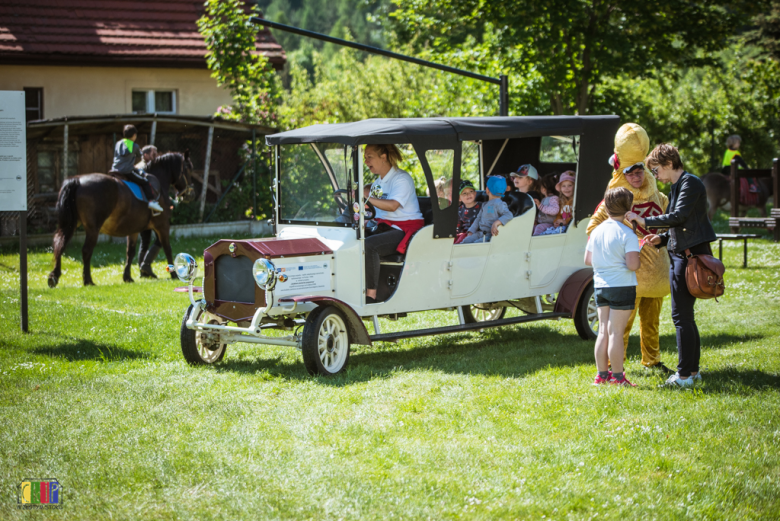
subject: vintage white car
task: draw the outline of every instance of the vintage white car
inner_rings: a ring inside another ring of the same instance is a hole
[[[268,136],[265,143],[273,148],[275,209],[274,213],[275,237],[243,240],[219,240],[204,251],[204,272],[200,286],[196,259],[180,253],[171,269],[186,283],[191,303],[181,325],[181,346],[185,359],[194,365],[222,361],[228,344],[239,342],[291,346],[301,350],[305,366],[311,374],[334,375],[348,364],[351,345],[482,329],[548,319],[572,319],[581,338],[595,338],[598,325],[593,297],[592,270],[584,265],[587,221],[602,198],[611,170],[605,159],[611,155],[619,120],[617,116],[527,117],[375,119],[343,124],[317,125]],[[576,170],[574,218],[564,233],[532,236],[537,207],[527,193],[509,192],[504,198],[514,216],[489,243],[455,244],[458,197],[436,197],[437,180],[444,178],[456,188],[464,178],[483,188],[488,176],[514,171],[522,164],[533,164],[540,174]],[[411,239],[406,254],[382,257],[377,303],[366,304],[364,242],[367,233],[363,186],[371,180],[363,167],[363,146],[372,144],[396,144],[406,151],[406,164],[416,169],[418,199],[426,224]],[[411,313],[442,309],[456,311],[459,324],[400,331],[380,331],[379,316],[399,320]],[[523,315],[504,319],[508,307],[521,308]]]

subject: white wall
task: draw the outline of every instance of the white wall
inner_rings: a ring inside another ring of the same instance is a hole
[[[25,87],[43,87],[44,118],[48,119],[69,116],[124,114],[132,112],[131,94],[133,89],[176,90],[176,113],[184,115],[208,116],[213,114],[220,105],[230,104],[232,100],[228,91],[218,87],[207,69],[183,69],[108,67],[83,67],[27,65],[0,65],[0,90],[21,90]]]

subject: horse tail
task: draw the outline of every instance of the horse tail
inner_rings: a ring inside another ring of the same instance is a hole
[[[72,237],[78,225],[78,216],[76,200],[77,191],[80,186],[80,182],[78,177],[66,179],[60,190],[56,207],[58,223],[58,228],[54,236],[53,246],[55,256],[59,257],[67,244]]]

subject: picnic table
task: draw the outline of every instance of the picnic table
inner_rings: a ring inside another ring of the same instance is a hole
[[[747,259],[748,239],[762,238],[762,236],[758,234],[716,234],[719,244],[719,258],[722,262],[722,242],[725,240],[743,240],[743,262],[742,267],[747,269]]]

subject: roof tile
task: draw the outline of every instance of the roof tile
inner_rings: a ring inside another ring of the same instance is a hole
[[[91,61],[102,64],[153,66],[205,67],[205,44],[197,29],[196,22],[205,9],[202,0],[131,1],[127,0],[4,0],[0,5],[0,63],[46,62],[87,64]],[[284,51],[267,28],[260,28],[256,40],[257,52],[266,55],[276,68],[281,68],[287,59]]]

